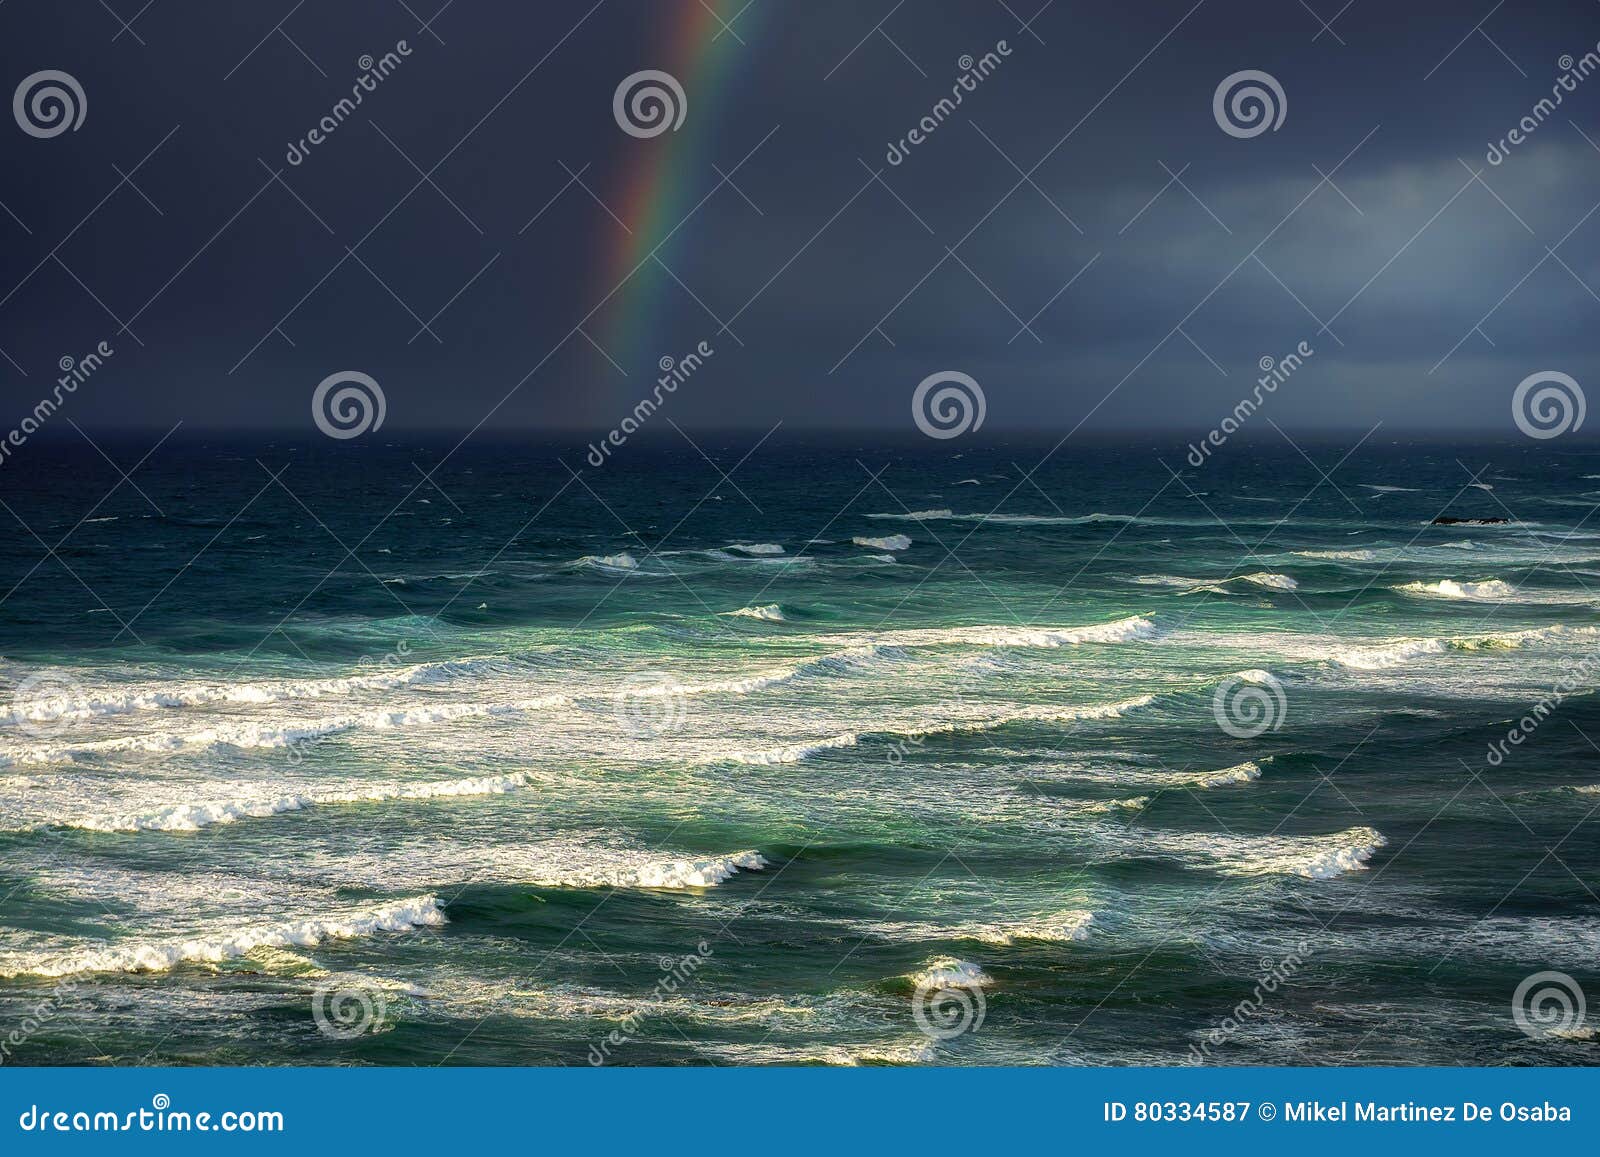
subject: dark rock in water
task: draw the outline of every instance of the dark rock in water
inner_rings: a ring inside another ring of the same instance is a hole
[[[1476,518],[1459,518],[1447,516],[1440,516],[1433,519],[1431,524],[1436,525],[1492,525],[1509,523],[1509,519],[1502,517]]]

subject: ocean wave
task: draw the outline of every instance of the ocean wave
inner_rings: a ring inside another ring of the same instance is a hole
[[[949,734],[978,734],[1021,723],[1067,723],[1118,718],[1130,711],[1154,703],[1155,696],[1144,695],[1112,703],[1062,707],[1043,705],[1022,707],[1004,714],[969,718],[952,718],[933,721],[885,724],[828,737],[757,750],[713,753],[701,758],[706,763],[730,762],[753,765],[783,764],[799,762],[824,751],[857,746],[865,738],[876,736],[894,736],[914,740]]]
[[[1294,591],[1299,587],[1296,580],[1287,575],[1269,572],[1255,572],[1249,574],[1241,575],[1225,581],[1239,581],[1246,582],[1269,589],[1281,591]]]
[[[422,683],[493,671],[505,666],[505,661],[471,656],[465,659],[430,662],[377,672],[321,678],[264,680],[238,683],[183,681],[142,688],[93,690],[30,701],[25,708],[15,708],[0,717],[0,724],[17,724],[25,722],[64,722],[149,711],[220,705],[258,706],[293,700],[333,698],[370,691],[395,690]]]
[[[922,990],[975,989],[992,986],[994,981],[978,964],[943,955],[928,961],[917,971],[906,976],[914,988]]]
[[[1153,851],[1198,859],[1225,875],[1245,877],[1289,875],[1322,881],[1365,869],[1366,862],[1389,841],[1374,828],[1362,826],[1323,836],[1221,836],[1202,834],[1163,834],[1149,841]]]
[[[951,925],[914,921],[859,922],[851,926],[865,934],[893,942],[954,941],[965,940],[1001,946],[1009,946],[1025,941],[1065,943],[1088,940],[1095,918],[1091,911],[1076,909],[1045,916],[991,921],[965,921]]]
[[[798,762],[823,751],[856,746],[860,741],[861,733],[851,732],[822,739],[779,746],[760,750],[734,752],[707,757],[708,762],[728,762],[750,765],[788,764]]]
[[[737,543],[728,545],[725,549],[755,556],[768,556],[781,555],[785,553],[783,546],[775,543],[758,543],[752,544]]]
[[[572,568],[588,568],[610,573],[625,573],[639,570],[639,563],[630,552],[625,551],[610,555],[599,556],[593,555],[585,555],[569,564]]]
[[[880,537],[871,537],[861,536],[853,537],[851,541],[856,545],[872,549],[888,551],[900,551],[908,549],[913,542],[908,536],[900,534]]]
[[[1303,550],[1290,552],[1295,555],[1306,558],[1336,561],[1373,561],[1378,557],[1372,549],[1364,549],[1324,550]]]
[[[1094,643],[1108,644],[1152,639],[1158,635],[1156,625],[1144,616],[1130,616],[1111,622],[1082,627],[1047,627],[988,625],[940,628],[908,628],[870,636],[871,640],[902,646],[930,646],[965,645],[1030,648],[1053,648]],[[841,637],[824,637],[836,640]]]
[[[121,942],[64,954],[20,954],[0,960],[0,977],[25,976],[57,977],[94,972],[162,972],[183,963],[213,963],[235,958],[262,948],[314,947],[327,941],[368,936],[381,932],[401,932],[448,923],[437,897],[428,895],[368,908],[355,908],[320,916],[255,925],[183,939]]]
[[[1203,788],[1210,788],[1234,785],[1253,781],[1261,777],[1262,769],[1256,761],[1247,761],[1240,764],[1214,771],[1194,774],[1188,782],[1188,786]]]
[[[264,818],[319,806],[393,801],[469,797],[508,793],[527,785],[531,778],[526,772],[507,775],[410,784],[402,783],[380,784],[344,791],[296,794],[175,804],[138,813],[103,814],[56,818],[52,826],[104,832],[197,831],[208,826],[233,823],[243,819]]]
[[[899,513],[870,513],[865,516],[871,519],[888,519],[918,521],[948,520],[956,517],[950,509],[932,509],[928,510]]]
[[[1514,632],[1443,638],[1435,637],[1395,640],[1375,645],[1334,651],[1330,656],[1331,661],[1341,666],[1362,670],[1383,670],[1422,656],[1441,654],[1450,651],[1467,652],[1488,649],[1511,649],[1556,640],[1594,636],[1598,629],[1591,627],[1570,627],[1559,625]]]
[[[1434,583],[1412,582],[1390,588],[1405,593],[1433,597],[1494,601],[1505,601],[1514,595],[1514,589],[1506,582],[1495,579],[1473,582],[1461,582],[1445,579]]]
[[[272,724],[226,723],[187,732],[167,732],[64,743],[59,745],[11,748],[0,753],[0,765],[64,762],[81,757],[120,752],[180,752],[224,747],[251,748],[283,748],[355,730],[390,730],[535,710],[572,702],[568,695],[551,695],[528,700],[491,704],[476,703],[417,707],[359,713],[299,722]]]
[[[770,622],[780,622],[787,621],[780,604],[767,604],[763,605],[743,607],[733,611],[720,613],[729,617],[741,617]]]

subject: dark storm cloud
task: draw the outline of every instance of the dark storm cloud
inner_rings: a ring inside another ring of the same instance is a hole
[[[0,143],[0,398],[9,428],[50,388],[57,362],[108,340],[117,352],[70,404],[85,426],[306,426],[311,388],[333,370],[361,369],[383,382],[391,427],[610,428],[650,385],[654,361],[710,339],[718,354],[670,404],[681,425],[907,426],[910,389],[934,370],[963,369],[983,383],[993,427],[1211,426],[1254,382],[1257,361],[1308,341],[1317,353],[1273,403],[1272,418],[1289,429],[1372,425],[1506,427],[1510,389],[1537,369],[1600,381],[1600,212],[1600,76],[1583,83],[1498,165],[1484,157],[1600,37],[1600,5],[1349,4],[1283,3],[1162,3],[1103,7],[969,0],[872,5],[754,0],[721,39],[722,69],[684,71],[689,120],[682,132],[642,141],[619,131],[610,108],[616,82],[637,69],[667,67],[674,30],[701,10],[697,0],[451,5],[443,10],[382,0],[283,9],[158,1],[126,30],[104,9],[14,0],[0,8],[0,77],[6,92],[43,68],[70,72],[85,88],[89,113],[81,130],[36,140],[5,120]],[[683,182],[679,213],[707,198],[660,254],[683,285],[656,269],[618,291],[639,349],[615,349],[626,378],[588,341],[608,342],[608,309],[572,333],[614,283],[622,228],[594,198],[623,215],[628,176],[661,153]],[[1283,127],[1248,140],[1222,133],[1211,112],[1217,82],[1243,68],[1270,72],[1288,96]],[[380,57],[404,39],[410,52],[349,118],[292,166],[284,153],[351,91],[365,53]],[[1009,54],[898,164],[885,157],[957,82],[964,53],[980,57],[1004,39]]]

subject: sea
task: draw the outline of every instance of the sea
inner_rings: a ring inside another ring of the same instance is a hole
[[[34,1065],[1593,1065],[1600,951],[1600,445],[1564,440],[1456,444],[1387,435],[1228,444],[1194,464],[1177,436],[892,438],[779,431],[633,440],[594,468],[580,439],[201,434],[29,443],[0,466],[0,1063]]]

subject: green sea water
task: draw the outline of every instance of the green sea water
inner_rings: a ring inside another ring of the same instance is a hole
[[[169,446],[112,496],[103,463],[47,445],[0,478],[15,518],[0,534],[0,1035],[6,1064],[1589,1064],[1598,1047],[1582,1022],[1530,1017],[1526,978],[1553,971],[1592,985],[1599,948],[1600,711],[1591,692],[1600,666],[1600,452],[1579,444],[1246,446],[1192,467],[1182,445],[1146,440],[1091,444],[777,441],[729,471],[756,439],[727,436],[696,450],[632,445],[596,470],[567,445],[189,441]]]

